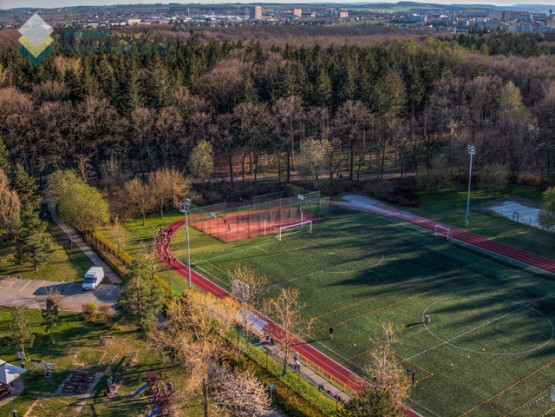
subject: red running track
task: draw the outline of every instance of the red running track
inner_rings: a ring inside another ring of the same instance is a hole
[[[291,345],[300,355],[313,365],[330,375],[338,382],[346,386],[355,391],[360,390],[367,382],[351,371],[333,360],[316,349],[312,346],[296,336],[292,336]],[[219,298],[230,297],[229,293],[192,269],[191,270],[191,280],[194,285],[203,291]],[[188,278],[188,269],[186,265],[179,261],[171,262],[173,255],[170,248],[167,246],[157,249],[158,257],[170,268],[187,280]],[[274,338],[279,341],[283,339],[285,332],[280,326],[270,319],[256,312],[258,316],[268,323],[264,330],[272,333]],[[184,226],[184,219],[169,226],[166,230],[172,231],[172,237],[174,232]],[[405,415],[412,417],[422,417],[421,415],[409,408],[405,408]],[[164,253],[171,255],[168,260],[164,255]]]
[[[382,204],[376,203],[370,206],[363,206],[349,203],[337,202],[330,202],[332,205],[356,210],[376,213],[402,221],[435,232],[435,226],[441,226],[450,229],[450,238],[454,239],[461,242],[493,253],[535,268],[551,273],[555,273],[555,261],[531,253],[500,242],[459,229],[424,218],[405,211]]]

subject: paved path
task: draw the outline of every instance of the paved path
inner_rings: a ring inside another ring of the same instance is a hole
[[[20,377],[14,381],[13,382],[14,391],[11,392],[11,394],[7,396],[0,400],[0,407],[2,407],[8,404],[14,400],[20,395],[21,395],[24,390],[25,386],[23,381]]]
[[[76,244],[79,249],[89,258],[94,266],[103,267],[106,278],[113,284],[122,284],[122,280],[91,248],[81,237],[78,233],[68,226],[63,223],[57,214],[55,208],[51,202],[47,202],[48,208],[52,219],[55,223],[68,237],[73,244]]]
[[[336,394],[340,396],[342,401],[348,401],[352,399],[352,396],[339,388],[330,384],[329,380],[319,374],[308,365],[306,360],[300,354],[299,361],[302,364],[301,369],[303,376],[313,382],[317,386],[324,385],[327,391],[330,391],[332,396]],[[265,345],[264,350],[268,349],[275,358],[282,363],[284,355],[283,349],[281,349],[279,345]],[[297,351],[296,346],[291,346],[290,356],[288,359],[288,363],[291,370],[294,371],[294,367],[293,352]]]
[[[336,387],[335,392],[339,390],[342,397],[347,398],[345,391],[349,390],[353,391],[357,391],[369,383],[348,369],[333,360],[309,344],[294,335],[290,335],[291,344],[295,346],[295,349],[304,360],[305,364],[309,363],[311,367],[317,369],[331,380]],[[219,298],[225,298],[230,296],[229,293],[206,278],[195,271],[191,269],[191,280],[194,285],[203,291],[211,294]],[[285,332],[278,324],[256,311],[257,316],[261,318],[269,324],[264,329],[265,332],[271,332],[275,340],[279,341],[283,339]],[[159,252],[158,256],[166,265],[187,280],[188,270],[186,265],[179,261],[171,263],[163,257],[163,253]],[[184,226],[184,219],[169,226],[166,230],[171,231],[173,237],[175,231]],[[405,408],[405,415],[413,417],[421,417],[421,415],[409,408]],[[170,251],[166,246],[162,251]]]
[[[50,291],[58,290],[63,296],[62,309],[66,311],[73,311],[78,312],[82,311],[82,305],[88,303],[94,303],[98,305],[106,304],[113,308],[120,296],[122,287],[118,285],[101,284],[95,291],[83,291],[80,282],[75,282],[71,283],[41,280],[36,280],[12,278],[0,278],[0,306],[15,307],[15,306],[30,309],[41,309],[44,296]]]

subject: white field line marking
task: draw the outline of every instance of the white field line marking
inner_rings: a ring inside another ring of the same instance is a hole
[[[62,294],[64,294],[68,289],[69,291],[69,288],[75,283],[70,283],[70,285],[65,288],[61,293]]]
[[[267,254],[270,254],[270,252],[266,250],[259,246],[258,246],[255,248]]]
[[[331,352],[338,357],[342,359],[347,363],[354,367],[366,375],[369,376],[368,372],[363,368],[350,360],[342,355],[336,351],[327,346],[321,342],[320,341],[316,341],[311,344],[318,344],[330,352]]]
[[[272,245],[278,242],[267,242],[269,243],[262,244],[258,246],[255,246],[240,250],[219,255],[199,261],[196,263],[212,261],[218,258],[235,255],[242,252],[254,250],[264,246]],[[311,244],[287,250],[278,251],[271,254],[276,254],[287,253],[296,251],[314,246],[320,246],[320,245],[334,240],[340,237],[335,237],[330,239],[319,242],[315,242]]]
[[[416,401],[409,397],[409,401],[410,401],[418,406],[423,409],[430,413],[434,416],[439,417],[443,417],[438,414],[434,412],[428,408],[422,405]]]
[[[28,281],[24,286],[19,289],[19,293],[20,292],[28,286],[31,282],[31,280],[28,280]]]
[[[384,255],[382,255],[382,258],[375,264],[363,269],[355,271],[342,271],[338,272],[328,271],[328,269],[336,268],[355,262],[361,262],[359,261],[348,261],[342,264],[336,265],[330,268],[326,268],[318,271],[313,272],[288,280],[277,283],[272,285],[268,287],[268,289],[286,284],[300,279],[309,277],[317,274],[326,272],[327,273],[334,273],[336,274],[354,272],[358,272],[374,268],[374,267],[379,265],[384,259]]]
[[[197,268],[203,271],[204,271],[204,273],[210,276],[217,281],[225,285],[229,285],[228,284],[222,281],[216,276],[212,273],[203,268],[197,264]]]
[[[460,334],[450,339],[444,341],[412,356],[404,359],[401,363],[412,360],[412,359],[428,352],[434,350],[439,347],[445,345],[450,345],[452,341],[453,341],[482,328],[513,314],[514,313],[529,307],[534,304],[545,299],[550,297],[554,295],[555,293],[552,293],[545,296],[527,304],[519,307],[515,309],[497,317],[479,325]]]
[[[217,270],[224,274],[224,276],[226,276],[229,274],[227,273],[223,270],[215,265],[208,261],[206,263]]]

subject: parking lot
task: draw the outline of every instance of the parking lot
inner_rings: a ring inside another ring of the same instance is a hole
[[[50,292],[57,291],[63,296],[62,309],[66,311],[81,311],[82,305],[88,303],[94,303],[98,305],[106,304],[112,307],[119,298],[121,293],[121,286],[108,284],[103,284],[93,291],[83,291],[81,287],[81,282],[76,282],[72,283],[40,280],[35,280],[11,278],[0,279],[0,306],[12,307],[17,306],[30,309],[38,309],[42,308],[41,300]]]

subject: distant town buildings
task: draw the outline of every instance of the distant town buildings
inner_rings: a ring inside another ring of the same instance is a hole
[[[302,8],[289,5],[267,4],[264,9],[259,5],[241,6],[236,4],[222,5],[199,4],[183,6],[173,4],[169,6],[160,5],[154,6],[108,6],[85,8],[76,20],[74,13],[58,9],[49,22],[56,27],[80,27],[93,29],[115,26],[161,25],[202,26],[236,26],[257,24],[318,26],[333,26],[355,21],[369,25],[399,27],[408,32],[421,33],[488,33],[492,32],[509,33],[555,33],[555,17],[552,10],[544,13],[476,5],[465,7],[460,6],[438,5],[426,10],[420,9],[416,10],[396,11],[392,8],[374,9],[370,5],[353,7],[347,6],[340,8],[322,4],[303,4]],[[19,27],[16,20],[3,19],[0,10],[0,29],[10,29]]]
[[[263,16],[263,10],[261,6],[252,6],[248,8],[249,12],[249,19],[256,20],[262,20]]]

